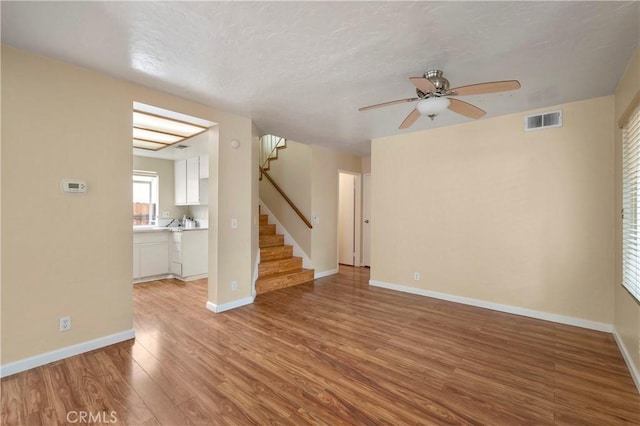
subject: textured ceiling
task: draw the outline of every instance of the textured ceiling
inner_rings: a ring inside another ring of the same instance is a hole
[[[415,90],[407,78],[440,67],[453,86],[503,79],[519,79],[523,87],[518,91],[461,98],[486,110],[489,117],[588,98],[611,94],[640,38],[640,2],[223,2],[1,2],[1,42],[94,69],[251,118],[264,133],[272,133],[305,143],[319,144],[361,155],[368,155],[372,138],[470,121],[448,110],[432,121],[424,116],[409,130],[397,130],[400,123],[413,107],[408,103],[365,112],[356,111],[361,106],[415,96]]]

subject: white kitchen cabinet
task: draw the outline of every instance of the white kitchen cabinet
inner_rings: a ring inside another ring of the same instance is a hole
[[[161,275],[166,275],[168,272],[168,244],[166,243],[159,243],[145,244],[140,247],[140,278]]]
[[[134,243],[133,252],[133,279],[136,280],[140,278],[140,248],[135,244]]]
[[[203,229],[201,230],[191,230],[180,232],[174,232],[171,239],[169,252],[171,273],[183,280],[188,280],[201,278],[207,275],[208,271],[208,230]]]
[[[150,277],[165,276],[169,273],[169,243],[168,232],[164,231],[153,232],[134,234],[133,259],[133,280],[143,280]]]
[[[175,200],[175,205],[204,205],[208,204],[208,179],[202,179],[200,163],[203,156],[197,156],[184,160],[176,160],[174,164]],[[208,176],[208,156],[206,156],[207,165],[202,164],[202,169],[205,169]]]
[[[209,156],[206,154],[203,154],[199,155],[199,175],[200,179],[208,179],[209,177]]]
[[[174,183],[175,205],[187,205],[187,191],[186,178],[187,174],[186,170],[187,164],[186,160],[176,160],[174,163]]]
[[[190,205],[199,204],[200,200],[199,175],[199,157],[193,157],[186,160],[186,182],[187,204]]]

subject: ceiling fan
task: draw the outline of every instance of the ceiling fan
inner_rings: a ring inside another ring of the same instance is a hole
[[[481,83],[451,88],[448,80],[444,77],[442,71],[434,69],[425,73],[423,77],[413,77],[409,78],[416,88],[417,97],[391,101],[359,108],[359,111],[363,111],[403,103],[419,101],[414,110],[410,112],[398,128],[403,129],[410,127],[421,115],[426,115],[433,120],[436,115],[447,109],[473,119],[477,119],[485,115],[485,111],[469,103],[451,97],[456,96],[485,94],[519,89],[521,86],[518,80],[510,80]]]

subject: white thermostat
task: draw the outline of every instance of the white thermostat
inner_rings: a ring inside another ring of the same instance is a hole
[[[61,181],[61,188],[62,192],[75,193],[83,193],[87,191],[87,186],[86,182],[82,180],[72,179],[65,179]]]

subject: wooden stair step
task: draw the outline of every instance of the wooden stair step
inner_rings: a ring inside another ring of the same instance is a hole
[[[263,293],[314,281],[314,270],[310,269],[301,269],[299,270],[267,276],[260,278],[256,281],[256,293],[259,294]]]
[[[260,248],[260,259],[261,263],[270,261],[284,259],[293,257],[293,247],[290,245],[279,245],[281,246],[276,246]]]
[[[273,235],[259,235],[259,246],[260,248],[284,245],[284,235],[275,234]]]
[[[259,222],[261,225],[264,224],[268,224],[268,215],[266,214],[259,214]]]
[[[272,235],[276,234],[276,225],[274,224],[260,224],[259,227],[259,235]]]
[[[302,269],[302,257],[290,257],[290,258],[268,261],[261,261],[259,265],[258,277],[260,278],[287,272],[298,271]]]

